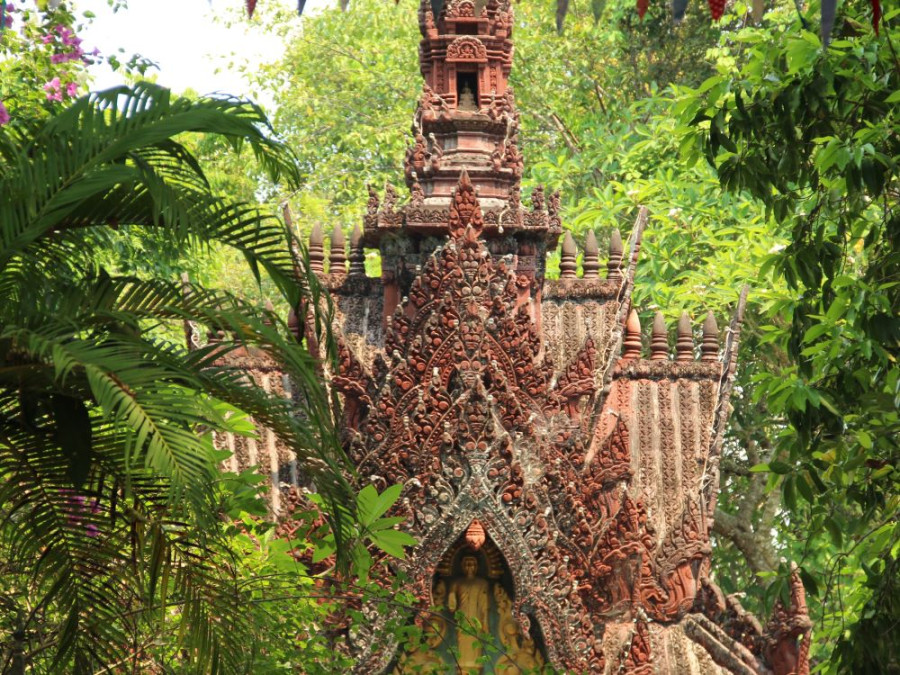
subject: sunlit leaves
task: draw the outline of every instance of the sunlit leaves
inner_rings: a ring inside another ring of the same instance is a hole
[[[898,39],[896,11],[884,23],[880,38],[863,29],[866,11],[844,2],[844,26],[826,51],[812,32],[753,29],[737,39],[746,46],[738,72],[723,69],[718,79],[722,87],[682,92],[681,120],[691,128],[683,140],[691,153],[704,156],[717,169],[723,187],[732,192],[748,191],[763,203],[776,222],[788,228],[790,243],[772,256],[766,265],[792,289],[793,300],[779,312],[785,329],[772,331],[766,339],[785,348],[790,363],[755,377],[755,397],[787,423],[777,436],[782,464],[767,463],[781,492],[806,563],[804,582],[824,589],[823,622],[818,632],[823,642],[839,640],[831,667],[863,672],[882,671],[898,652],[877,638],[874,627],[892,625],[896,581],[883,576],[895,568],[896,533],[880,536],[873,548],[870,535],[898,517],[896,465],[900,459],[897,395],[900,313],[897,195],[898,123],[895,92],[900,83],[892,41]],[[827,607],[841,597],[841,611]]]
[[[259,513],[255,489],[229,478],[235,496],[223,498],[216,481],[223,452],[214,448],[212,433],[254,433],[243,411],[272,431],[312,475],[326,475],[320,493],[339,545],[354,513],[332,417],[332,403],[318,381],[317,364],[273,313],[253,307],[226,291],[213,291],[171,278],[142,279],[118,275],[106,232],[112,227],[154,228],[185,251],[216,243],[237,249],[257,276],[266,274],[292,307],[303,298],[313,307],[316,284],[300,277],[287,228],[272,215],[212,193],[201,167],[176,137],[183,132],[216,133],[235,146],[245,142],[274,180],[296,180],[292,154],[271,138],[267,120],[258,107],[232,100],[177,98],[155,85],[141,84],[88,96],[42,122],[15,120],[0,131],[0,563],[3,567],[0,624],[4,649],[14,634],[38,672],[92,672],[124,659],[134,644],[196,672],[245,672],[252,670],[259,635],[245,606],[252,593],[239,582],[241,572],[221,516],[238,508]],[[297,402],[269,392],[218,360],[221,355],[251,346],[268,355],[293,382]],[[193,321],[226,334],[217,345],[197,345],[193,351],[164,339],[158,326]],[[109,272],[98,265],[97,252],[113,263]],[[156,637],[165,634],[171,640],[157,651]],[[298,419],[297,405],[302,405],[309,418]]]

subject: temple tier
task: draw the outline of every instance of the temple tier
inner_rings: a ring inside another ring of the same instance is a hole
[[[348,631],[345,648],[357,658],[359,673],[428,672],[517,673],[545,665],[576,673],[808,673],[809,621],[801,584],[795,574],[790,605],[779,605],[765,629],[713,583],[710,539],[719,481],[718,467],[734,375],[744,296],[722,344],[712,314],[698,328],[685,313],[677,324],[673,351],[661,313],[646,341],[630,299],[647,211],[641,209],[627,245],[616,230],[607,234],[608,260],[602,266],[597,235],[588,233],[581,256],[570,232],[562,242],[559,280],[545,279],[545,259],[562,235],[559,195],[535,188],[526,207],[519,196],[523,161],[518,149],[519,117],[508,81],[512,60],[513,11],[508,1],[450,0],[436,18],[427,0],[420,7],[420,64],[425,83],[417,106],[405,166],[408,200],[389,184],[382,193],[371,187],[363,226],[352,231],[348,257],[342,232],[333,233],[326,267],[325,236],[317,225],[309,241],[309,264],[333,296],[338,371],[326,373],[344,404],[343,442],[360,475],[381,489],[400,483],[403,495],[391,515],[405,516],[402,527],[420,542],[392,566],[409,577],[418,600],[425,645],[400,652],[386,629],[396,612],[361,603],[369,621]],[[253,442],[229,439],[233,468],[267,462],[284,482],[277,461]],[[319,336],[299,307],[290,326],[315,351]],[[377,279],[365,275],[365,248],[378,248],[383,272]],[[262,365],[258,376],[273,381]]]

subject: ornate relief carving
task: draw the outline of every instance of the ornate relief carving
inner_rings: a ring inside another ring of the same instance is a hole
[[[487,54],[485,46],[477,37],[471,36],[462,36],[455,39],[447,48],[447,62],[474,62],[478,63],[487,61]]]
[[[793,567],[791,578],[790,605],[786,607],[781,601],[777,601],[771,617],[766,626],[766,632],[763,638],[764,654],[771,665],[775,675],[810,675],[809,657],[810,635],[812,626],[807,607],[804,588],[796,566]]]
[[[789,609],[779,607],[765,634],[733,599],[722,599],[708,580],[710,548],[708,532],[715,468],[707,465],[722,370],[669,361],[667,349],[657,349],[655,362],[641,359],[641,330],[631,331],[627,360],[615,360],[629,303],[636,248],[627,258],[617,231],[610,237],[609,284],[597,280],[595,244],[584,267],[591,279],[567,278],[554,285],[542,282],[544,246],[562,230],[559,193],[534,188],[530,209],[522,208],[519,182],[525,165],[518,144],[518,112],[507,80],[512,53],[512,10],[507,0],[488,0],[483,7],[468,0],[450,0],[436,21],[427,2],[420,11],[422,70],[428,80],[418,104],[403,169],[412,197],[404,207],[389,184],[381,201],[371,187],[365,218],[367,246],[380,239],[386,282],[384,332],[361,352],[359,336],[338,342],[339,367],[332,385],[344,397],[345,444],[359,474],[381,488],[399,483],[404,489],[393,512],[419,543],[397,566],[408,578],[423,611],[436,599],[454,597],[461,607],[461,572],[451,564],[461,546],[483,558],[491,606],[509,606],[508,618],[493,623],[506,650],[572,672],[649,673],[663,661],[663,628],[713,621],[724,652],[755,672],[805,672],[808,623],[800,587]],[[361,602],[366,621],[349,642],[362,674],[381,672],[393,662],[402,671],[430,663],[427,653],[411,652],[398,661],[380,632],[391,618]],[[459,112],[451,63],[485,63],[473,69],[478,77],[480,115]],[[448,623],[430,627],[429,647],[443,649]],[[504,560],[510,575],[498,582]],[[479,186],[486,198],[484,213],[478,196]],[[552,344],[542,344],[540,325]],[[692,349],[680,354],[691,362]]]

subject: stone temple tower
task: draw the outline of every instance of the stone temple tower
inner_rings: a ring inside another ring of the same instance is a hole
[[[344,401],[344,444],[362,480],[404,487],[395,513],[418,542],[395,567],[405,573],[420,604],[426,646],[404,652],[381,632],[388,618],[375,607],[362,608],[371,620],[348,637],[360,673],[399,672],[525,673],[548,667],[572,673],[806,673],[809,625],[801,583],[795,579],[790,605],[779,605],[765,628],[715,585],[710,539],[719,481],[718,462],[729,411],[743,300],[723,337],[712,314],[701,321],[683,315],[673,334],[658,315],[646,340],[630,301],[641,234],[649,218],[642,210],[626,243],[616,231],[602,234],[609,254],[601,265],[597,236],[587,232],[580,261],[574,236],[563,236],[559,280],[545,279],[545,259],[563,235],[558,196],[536,187],[524,205],[519,192],[524,161],[518,149],[519,117],[508,79],[513,59],[513,10],[508,0],[449,0],[436,16],[428,0],[419,8],[421,73],[425,79],[404,164],[408,198],[388,184],[381,194],[371,187],[364,223],[351,234],[348,257],[342,232],[332,234],[327,267],[323,233],[316,227],[309,243],[310,264],[333,297],[340,365],[329,377]],[[377,247],[382,267],[380,279],[365,276],[364,252]],[[295,322],[298,335],[314,343],[314,335]],[[472,626],[479,627],[484,640],[473,639]]]

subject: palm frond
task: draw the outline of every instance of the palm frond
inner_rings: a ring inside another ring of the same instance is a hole
[[[291,306],[320,307],[321,291],[295,253],[296,244],[282,222],[252,205],[232,202],[211,193],[202,167],[179,140],[181,133],[221,134],[236,148],[247,143],[272,179],[296,183],[298,174],[292,154],[280,144],[259,107],[232,99],[184,100],[155,85],[143,83],[86,96],[43,123],[6,125],[0,132],[0,551],[5,583],[31,599],[30,610],[15,619],[17,632],[32,648],[27,660],[50,653],[49,669],[59,672],[91,672],[139,653],[141,636],[173,627],[171,607],[177,607],[177,643],[196,672],[247,672],[253,657],[242,637],[253,633],[245,608],[248,594],[236,581],[238,566],[216,510],[216,466],[222,455],[212,445],[211,432],[231,429],[227,411],[238,409],[273,431],[319,477],[340,540],[354,505],[335,426],[333,402],[318,380],[319,364],[292,337],[281,319],[226,292],[191,286],[187,295],[174,280],[122,278],[99,268],[94,259],[110,227],[153,228],[178,246],[192,247],[224,244],[241,252],[254,274],[270,276]],[[264,351],[293,379],[307,415],[299,420],[295,403],[265,391],[239,372],[221,365],[224,352],[249,346]],[[226,340],[192,351],[161,339],[151,327],[188,319],[225,331]]]

